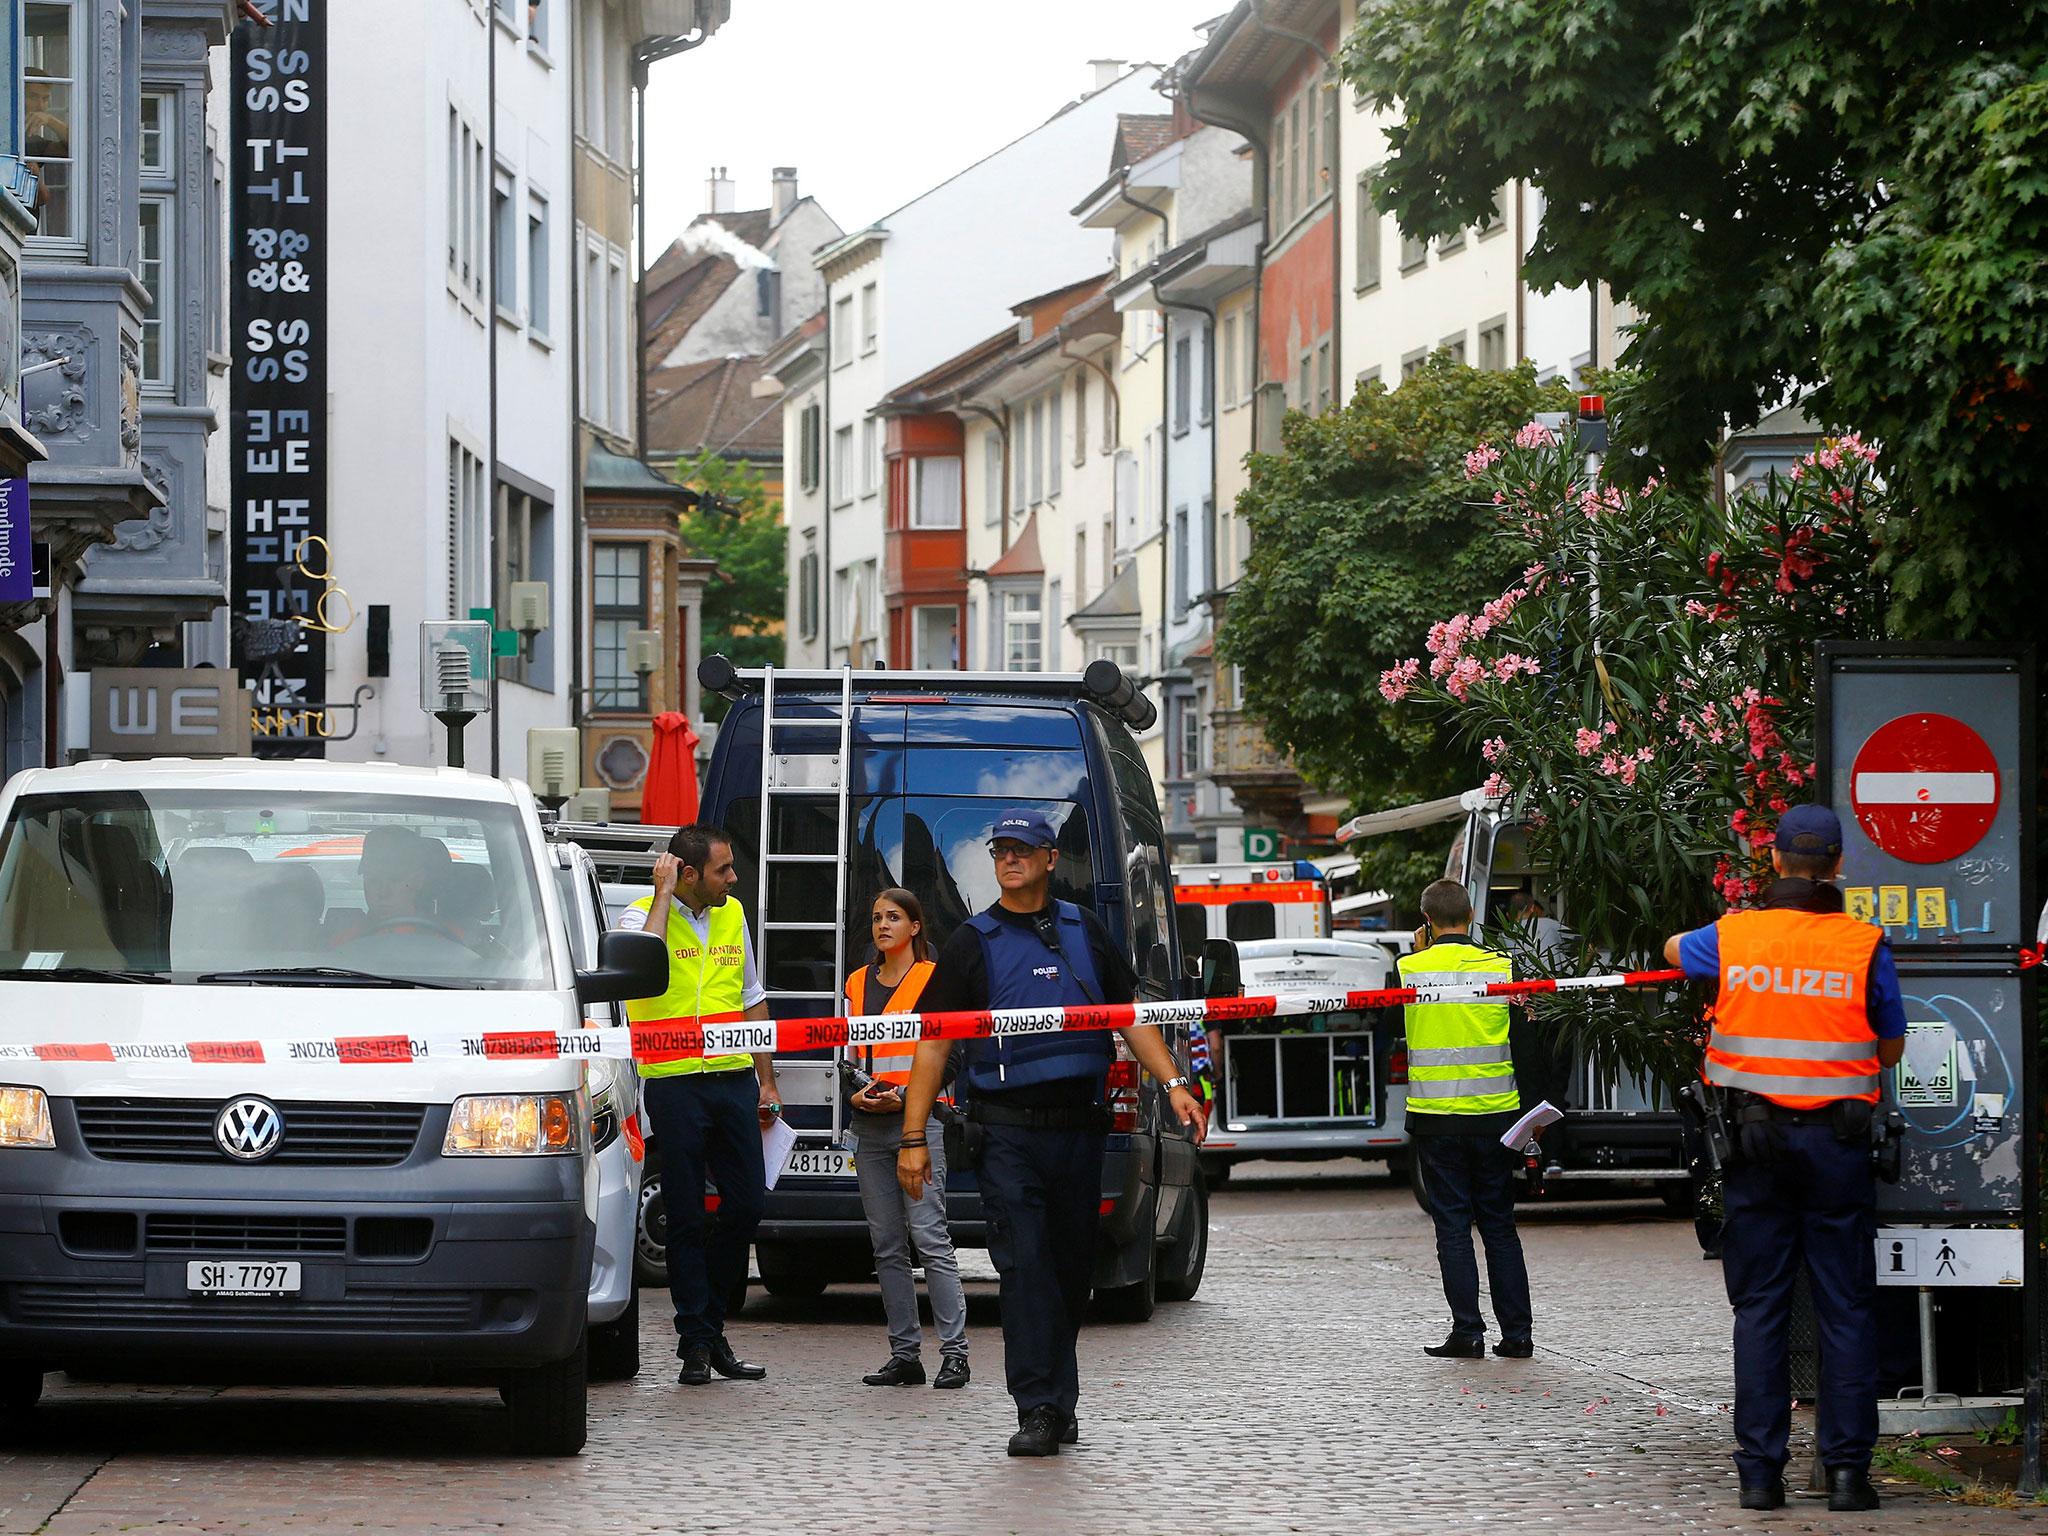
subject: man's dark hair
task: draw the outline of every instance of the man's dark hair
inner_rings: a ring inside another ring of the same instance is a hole
[[[732,846],[732,839],[726,831],[712,824],[697,823],[679,827],[669,841],[668,850],[683,866],[698,869],[701,873],[707,866],[715,845]]]
[[[1839,853],[1810,853],[1781,848],[1777,850],[1782,872],[1785,877],[1800,878],[1818,882],[1830,878],[1840,857]]]
[[[1449,928],[1469,925],[1472,915],[1472,904],[1465,887],[1456,881],[1445,879],[1434,882],[1425,888],[1421,895],[1420,903],[1423,916],[1432,927]]]

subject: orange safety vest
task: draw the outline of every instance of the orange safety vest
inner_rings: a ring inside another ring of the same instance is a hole
[[[882,1083],[907,1086],[917,1046],[916,1042],[899,1042],[859,1048],[859,1065]],[[907,1013],[915,1011],[917,1002],[935,970],[935,961],[916,961],[879,1011],[886,1013]],[[865,988],[869,967],[863,966],[847,978],[846,991],[850,1014],[857,1016],[866,1015]]]
[[[1708,1081],[1757,1094],[1789,1109],[1817,1109],[1841,1099],[1879,1100],[1881,1078],[1877,1039],[1866,1012],[1868,970],[1882,933],[1875,926],[1838,914],[1769,909],[1730,913],[1716,923],[1721,971],[1703,1072]]]

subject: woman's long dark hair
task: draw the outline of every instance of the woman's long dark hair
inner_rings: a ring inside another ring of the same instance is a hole
[[[900,887],[883,888],[877,895],[875,901],[888,901],[903,911],[918,927],[909,941],[914,963],[931,959],[924,913],[921,902],[911,891]],[[879,960],[879,952],[871,948],[873,959]],[[874,905],[871,901],[871,919]]]

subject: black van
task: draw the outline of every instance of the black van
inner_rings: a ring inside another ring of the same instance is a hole
[[[920,896],[934,948],[998,895],[986,844],[996,816],[1021,804],[1041,809],[1059,830],[1054,895],[1094,910],[1131,960],[1145,999],[1195,999],[1202,991],[1174,923],[1173,888],[1154,783],[1130,727],[1144,729],[1155,711],[1110,662],[1095,662],[1085,675],[739,671],[722,655],[700,663],[702,685],[729,699],[703,789],[700,817],[731,832],[742,900],[765,940],[761,962],[773,1014],[786,1018],[836,1015],[843,974],[868,956],[868,912],[878,891],[899,884]],[[1199,1287],[1207,1254],[1208,1200],[1194,1145],[1171,1115],[1164,1093],[1125,1055],[1120,1038],[1109,1089],[1114,1122],[1105,1166],[1094,1295],[1099,1314],[1136,1321],[1150,1316],[1155,1298],[1188,1299]],[[800,1149],[770,1197],[756,1247],[763,1286],[773,1295],[816,1295],[827,1283],[867,1279],[873,1263],[856,1180],[841,1141],[833,1051],[778,1058],[778,1079]],[[956,1244],[986,1246],[975,1175],[962,1171],[948,1177],[948,1208]],[[1187,1063],[1188,1031],[1169,1031],[1177,1059]],[[763,833],[776,859],[763,893]],[[839,775],[841,739],[849,746],[850,774]],[[764,777],[776,784],[763,815]],[[771,707],[773,750],[763,754]]]

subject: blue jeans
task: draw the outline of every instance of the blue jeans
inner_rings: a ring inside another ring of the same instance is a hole
[[[760,1081],[750,1069],[645,1079],[641,1089],[659,1151],[667,1226],[667,1261],[676,1328],[682,1345],[709,1344],[722,1336],[728,1295],[745,1278],[749,1248],[765,1207],[765,1176],[758,1106]],[[707,1175],[719,1195],[716,1213],[706,1213],[704,1191]]]
[[[1102,1131],[990,1125],[978,1175],[991,1259],[998,1271],[1007,1384],[1020,1416],[1039,1406],[1053,1406],[1071,1421],[1078,1399],[1077,1336],[1090,1294],[1106,1138]]]
[[[1878,1427],[1874,1185],[1868,1144],[1842,1144],[1827,1124],[1783,1125],[1784,1151],[1767,1167],[1741,1161],[1728,1167],[1724,1187],[1723,1275],[1734,1316],[1735,1456],[1742,1484],[1756,1486],[1781,1478],[1787,1458],[1790,1398],[1787,1327],[1796,1273],[1803,1260],[1808,1271],[1819,1336],[1818,1449],[1827,1469],[1867,1469]]]
[[[1491,1299],[1503,1341],[1527,1341],[1532,1335],[1532,1306],[1529,1280],[1514,1220],[1513,1185],[1515,1158],[1493,1135],[1452,1133],[1415,1134],[1412,1153],[1422,1165],[1436,1235],[1439,1265],[1456,1335],[1482,1339],[1487,1329],[1479,1307],[1479,1281],[1471,1228],[1477,1224],[1486,1255]]]

